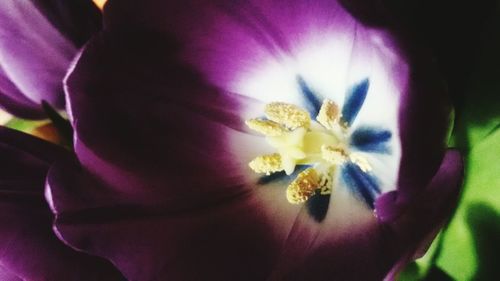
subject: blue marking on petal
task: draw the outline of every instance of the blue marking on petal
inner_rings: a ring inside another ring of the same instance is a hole
[[[307,168],[311,166],[307,165],[297,165],[294,171],[291,175],[287,175],[284,171],[274,173],[270,175],[266,175],[259,178],[257,182],[258,185],[265,185],[270,183],[283,181],[288,180],[292,180],[296,178],[300,172],[304,171]]]
[[[362,171],[356,164],[352,163],[347,163],[342,167],[341,176],[344,183],[348,188],[356,196],[364,201],[370,208],[374,209],[374,204],[375,196],[381,193],[377,180],[372,176]]]
[[[391,131],[379,128],[365,126],[357,128],[352,134],[350,140],[350,145],[361,151],[369,152],[384,153],[390,153],[391,151],[388,143],[392,136]]]
[[[318,222],[322,222],[326,216],[329,206],[330,199],[331,195],[330,194],[326,195],[321,195],[320,191],[316,191],[314,195],[310,197],[306,203],[305,203],[307,211],[312,218]]]
[[[366,98],[370,83],[368,77],[359,83],[355,85],[347,92],[344,104],[342,110],[342,117],[343,121],[347,123],[348,126],[352,125],[362,106]]]
[[[317,94],[315,94],[309,86],[301,76],[297,76],[297,81],[299,85],[301,92],[305,98],[307,111],[308,110],[309,111],[312,117],[313,117],[317,116],[320,110],[322,103],[320,99]]]

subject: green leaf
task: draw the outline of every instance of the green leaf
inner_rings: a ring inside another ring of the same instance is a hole
[[[457,280],[497,280],[500,275],[500,266],[494,264],[499,260],[496,256],[500,251],[500,167],[499,163],[500,149],[500,81],[498,77],[498,68],[500,64],[500,30],[496,27],[500,26],[500,9],[496,9],[497,16],[490,20],[484,33],[481,49],[477,54],[477,63],[468,82],[464,94],[458,102],[456,126],[453,137],[453,144],[463,151],[465,163],[465,178],[463,194],[458,208],[450,224],[443,234],[443,238],[440,250],[436,257],[436,265]]]
[[[498,163],[500,152],[500,130],[495,130],[472,148],[466,156],[466,168],[467,172],[463,195],[458,209],[451,223],[444,233],[441,250],[437,259],[437,265],[457,280],[491,280],[495,277],[500,275],[500,267],[493,264],[497,259],[496,255],[500,252],[500,198],[500,181]]]

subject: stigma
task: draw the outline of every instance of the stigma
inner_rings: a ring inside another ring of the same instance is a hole
[[[347,136],[348,128],[343,120],[338,105],[330,100],[324,100],[318,114],[314,121],[305,109],[292,104],[281,102],[272,102],[264,108],[265,118],[248,119],[246,123],[249,128],[263,135],[276,152],[272,154],[258,156],[249,163],[249,167],[256,173],[268,175],[278,172],[284,172],[290,176],[295,172],[297,166],[304,166],[309,167],[301,172],[291,181],[286,191],[286,199],[293,204],[302,204],[315,194],[330,194],[333,189],[333,178],[337,169],[346,163],[350,162],[360,167],[362,171],[368,173],[372,169],[368,160],[359,153],[350,151]]]

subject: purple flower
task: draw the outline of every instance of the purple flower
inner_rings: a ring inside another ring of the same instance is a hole
[[[60,158],[51,168],[46,179],[46,198],[55,216],[54,230],[64,243],[80,251],[108,259],[130,280],[372,280],[391,279],[403,265],[423,251],[453,209],[461,183],[462,161],[457,151],[446,151],[445,140],[449,124],[450,108],[445,89],[426,51],[410,40],[383,14],[369,18],[363,16],[364,1],[351,2],[348,11],[336,1],[228,1],[144,1],[110,0],[105,9],[105,29],[87,44],[66,79],[69,114],[75,131],[76,159]]]
[[[100,11],[88,0],[63,1],[59,0],[28,0],[24,1],[10,0],[4,0],[0,9],[0,106],[15,115],[25,118],[40,118],[44,117],[43,111],[40,104],[43,99],[56,108],[64,108],[64,98],[62,81],[71,61],[80,47],[101,27],[101,20]]]
[[[52,224],[53,216],[44,197],[44,184],[46,175],[50,165],[58,159],[68,158],[68,152],[61,148],[30,136],[5,128],[0,128],[0,225],[0,280],[80,280],[84,281],[93,280],[111,281],[116,280],[124,280],[120,273],[107,261],[78,252],[63,244],[52,231]]]

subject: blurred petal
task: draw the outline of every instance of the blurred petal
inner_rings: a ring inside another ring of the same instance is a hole
[[[5,281],[23,281],[23,280],[14,275],[3,267],[0,266],[0,280]]]
[[[64,103],[62,80],[76,51],[100,26],[100,17],[97,8],[89,1],[82,0],[74,1],[63,1],[57,0],[43,1],[37,0],[25,1],[5,0],[0,8],[0,106],[21,117],[30,118],[40,118],[44,115],[39,105],[42,99],[61,109]]]
[[[0,264],[8,271],[9,275],[16,276],[23,280],[122,280],[119,273],[107,262],[101,259],[77,252],[68,247],[58,240],[52,230],[52,215],[44,198],[44,186],[45,176],[51,163],[66,156],[66,152],[57,147],[27,135],[4,128],[0,128],[0,153],[2,157],[0,164],[0,222],[1,226],[0,231]]]

